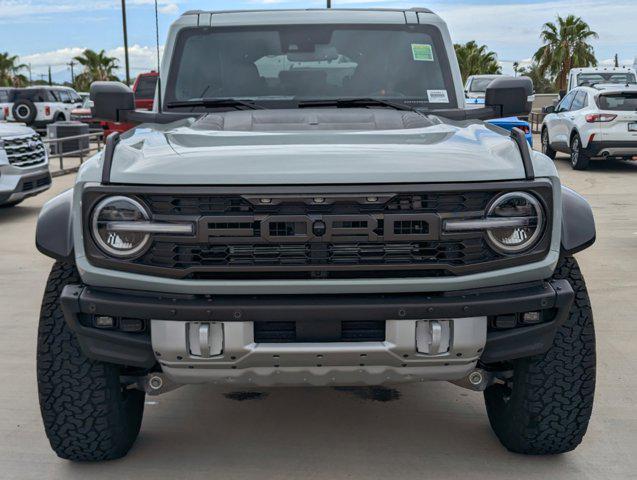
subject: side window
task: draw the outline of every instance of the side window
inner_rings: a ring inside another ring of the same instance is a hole
[[[570,92],[560,103],[556,111],[559,112],[569,111],[570,108],[576,93],[577,92]]]
[[[65,90],[61,90],[57,92],[58,96],[59,97],[61,102],[65,103],[69,103],[71,100],[71,98],[69,92]]]
[[[576,111],[581,109],[585,106],[586,98],[587,95],[585,91],[579,91],[575,96],[570,108],[570,111]]]
[[[6,90],[0,90],[0,103],[7,103],[9,102],[9,98],[8,93]]]

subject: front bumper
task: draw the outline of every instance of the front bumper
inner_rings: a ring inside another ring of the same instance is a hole
[[[0,169],[0,204],[11,203],[17,202],[38,194],[49,189],[52,182],[49,170],[48,163],[37,167],[28,169],[21,169],[11,166],[6,166]]]
[[[101,290],[82,285],[66,285],[61,296],[61,303],[67,323],[76,334],[84,352],[88,357],[107,362],[149,369],[158,366],[175,383],[231,383],[237,385],[339,385],[392,383],[425,380],[456,380],[464,377],[476,367],[477,363],[490,364],[541,354],[551,347],[556,330],[566,319],[574,294],[567,280],[550,281],[442,294],[333,295],[206,296],[192,295],[173,296],[120,290]],[[382,341],[348,342],[255,343],[254,324],[258,322],[301,322],[315,324],[344,321],[384,321],[386,338]],[[422,353],[417,346],[417,323],[424,320],[448,320],[451,325],[448,351],[431,355]],[[192,353],[188,332],[190,325],[203,323],[221,325],[223,347],[219,354],[205,358]],[[90,320],[95,315],[143,319],[147,329],[141,334],[94,328]],[[541,311],[546,321],[535,325],[499,330],[488,328],[487,324],[493,316],[532,312]]]

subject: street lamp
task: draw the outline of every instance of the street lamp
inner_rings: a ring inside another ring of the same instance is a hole
[[[128,85],[130,85],[130,71],[129,64],[128,43],[127,32],[126,9],[126,5],[125,0],[122,0],[122,13],[123,29],[124,43],[125,61],[126,83]]]

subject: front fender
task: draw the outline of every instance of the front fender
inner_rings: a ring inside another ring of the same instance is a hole
[[[574,191],[567,187],[562,186],[562,218],[561,241],[561,250],[564,255],[572,255],[589,247],[595,242],[596,236],[595,222],[591,206],[583,197]]]
[[[39,215],[36,230],[36,247],[42,253],[54,259],[70,263],[74,262],[74,247],[72,231],[72,220],[73,188],[67,190],[45,203]]]

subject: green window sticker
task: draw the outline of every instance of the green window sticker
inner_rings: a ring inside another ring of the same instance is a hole
[[[414,61],[427,61],[431,62],[434,61],[433,54],[432,46],[428,44],[411,44],[412,52],[413,57]]]

